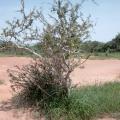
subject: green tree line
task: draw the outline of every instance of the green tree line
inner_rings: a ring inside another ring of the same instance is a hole
[[[112,40],[105,43],[104,42],[94,41],[86,41],[82,42],[81,46],[81,50],[85,51],[86,52],[109,52],[107,51],[112,52],[120,52],[120,33],[116,35]]]

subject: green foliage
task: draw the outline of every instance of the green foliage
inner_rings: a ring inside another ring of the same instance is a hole
[[[119,35],[115,35],[117,36],[110,41],[105,43],[104,43],[96,41],[88,41],[82,42],[81,46],[80,44],[82,50],[88,52],[94,52],[92,53],[97,52],[105,52],[107,56],[108,51],[110,52],[108,53],[113,52],[119,52],[120,50],[120,34],[117,34]]]
[[[92,53],[90,57],[88,58],[93,60],[96,59],[100,60],[105,59],[120,59],[120,53],[118,52],[108,52],[110,53],[102,52],[96,52]],[[106,54],[107,54],[107,55],[106,56]]]
[[[0,46],[1,50],[0,48],[0,56],[32,56],[32,54],[26,50],[21,49],[17,48],[17,46],[13,43],[15,42],[9,41],[1,41]]]
[[[111,41],[107,43],[106,43],[110,49],[115,51],[118,52],[120,51],[120,34],[117,34],[119,35],[115,35],[117,36],[111,40],[113,41]]]
[[[81,47],[81,48],[83,51],[91,53],[92,52],[104,52],[103,46],[104,48],[104,43],[96,41],[84,41],[86,42],[82,42]]]
[[[71,90],[70,94],[68,98],[62,102],[52,102],[48,113],[49,117],[51,115],[52,120],[61,120],[59,119],[66,120],[90,120],[95,117],[101,115],[101,114],[110,113],[120,112],[120,84],[119,82],[115,82],[113,83],[107,83],[103,85],[97,85],[93,86],[83,87],[77,89]]]

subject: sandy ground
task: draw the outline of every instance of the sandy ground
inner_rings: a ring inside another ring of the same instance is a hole
[[[106,118],[97,119],[100,120],[116,120],[114,118],[104,117]]]
[[[74,72],[71,75],[72,81],[73,79],[73,84],[79,84],[80,86],[98,84],[103,83],[111,81],[118,80],[118,78],[120,75],[120,60],[89,60],[84,64],[84,68],[76,68]],[[17,65],[21,66],[29,63],[31,60],[30,58],[18,57],[1,57],[0,60],[0,80],[4,81],[4,84],[2,85],[0,85],[0,120],[33,120],[33,119],[29,117],[32,116],[28,113],[22,113],[21,111],[17,111],[14,109],[10,109],[9,105],[6,110],[2,105],[2,103],[9,100],[12,96],[12,93],[10,88],[9,79],[8,75],[6,71],[7,69],[14,68],[15,65]],[[115,119],[105,118],[103,119],[98,119],[101,120],[113,120]]]
[[[99,84],[112,81],[119,79],[117,78],[120,77],[120,60],[89,60],[84,64],[84,68],[76,68],[74,72],[71,75],[72,81],[73,79],[73,84],[77,84],[77,83],[81,86],[88,85]]]

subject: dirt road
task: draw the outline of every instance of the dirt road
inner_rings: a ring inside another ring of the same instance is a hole
[[[117,79],[120,75],[120,60],[89,60],[84,64],[84,68],[76,68],[74,72],[71,75],[72,80],[73,78],[73,84],[79,83],[81,86],[86,85],[98,84],[111,81],[117,80]],[[7,101],[11,98],[12,94],[10,87],[9,79],[8,75],[6,71],[7,69],[14,68],[15,65],[17,65],[21,66],[29,63],[31,60],[30,58],[18,57],[1,57],[0,60],[0,80],[1,80],[5,83],[1,85],[0,86],[0,120],[30,120],[29,116],[31,116],[27,113],[24,113],[24,114],[13,109],[7,109],[7,110],[2,108],[1,106],[1,102],[3,102]],[[106,120],[110,120],[108,119],[103,119]],[[32,120],[32,118],[30,119]]]
[[[74,84],[79,83],[81,86],[86,85],[90,85],[103,83],[117,80],[118,78],[119,76],[120,78],[120,60],[89,60],[84,64],[84,68],[76,68],[74,72],[71,75]]]

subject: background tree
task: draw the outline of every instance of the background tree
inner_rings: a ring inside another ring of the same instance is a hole
[[[82,41],[81,48],[82,50],[89,53],[96,52],[104,52],[104,49],[103,48],[105,44],[101,42],[97,41],[84,41],[83,43]]]
[[[117,34],[115,38],[114,38],[110,41],[106,43],[106,46],[110,48],[108,49],[111,49],[111,51],[118,52],[120,51],[120,34]]]

